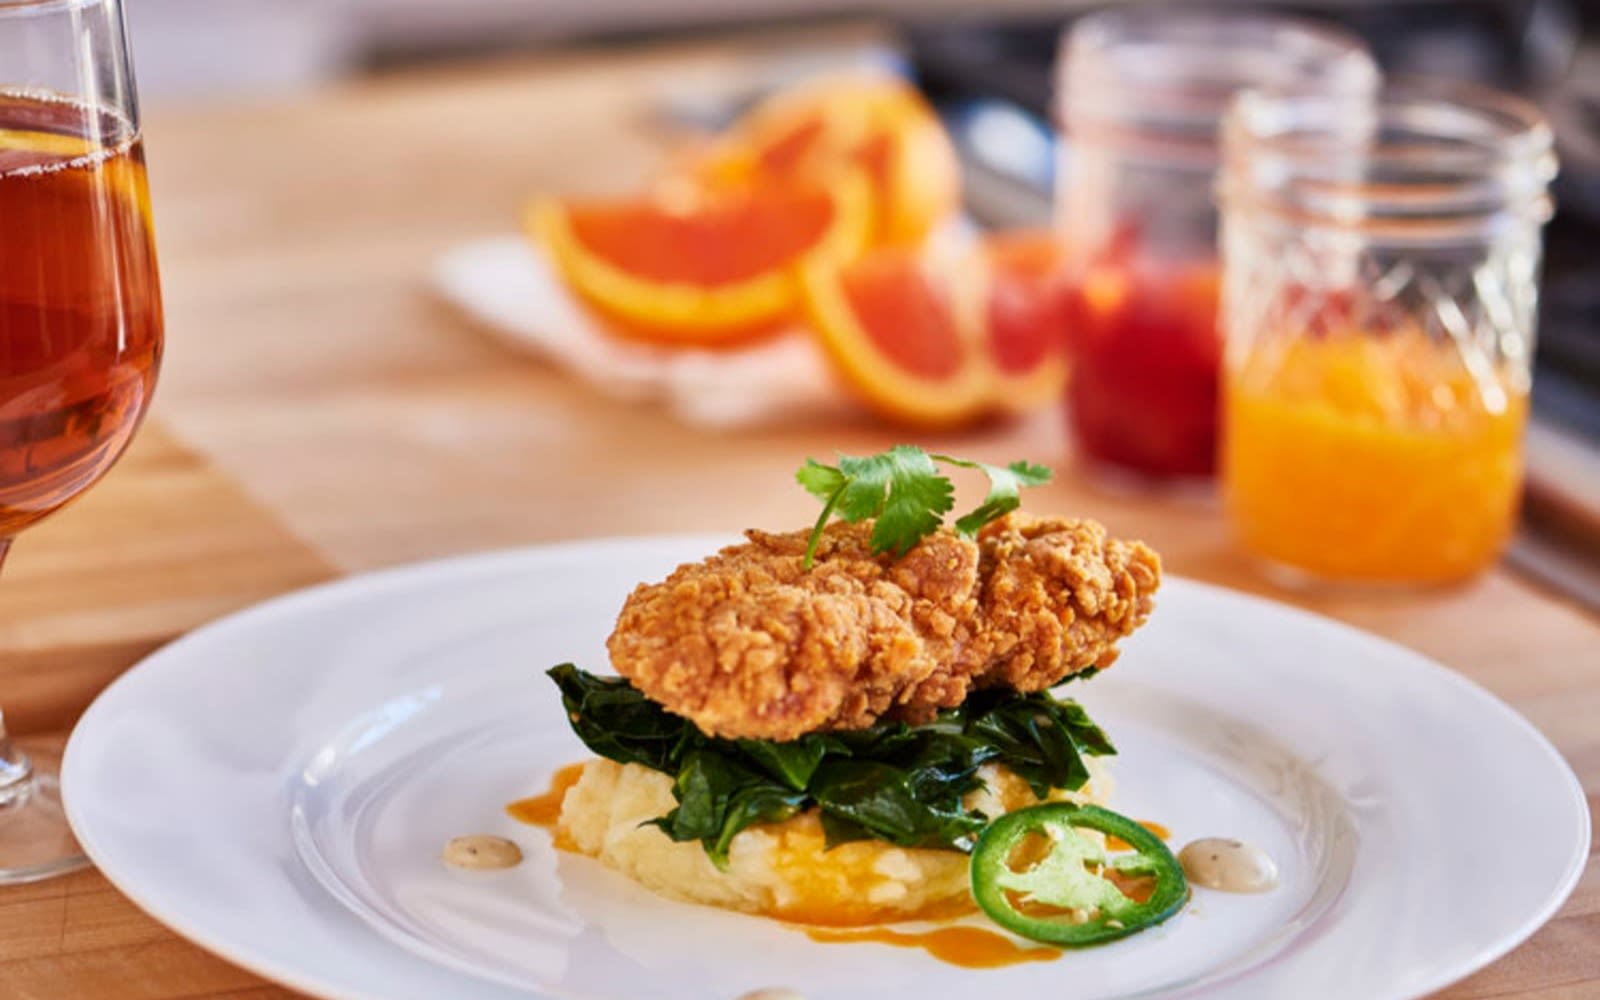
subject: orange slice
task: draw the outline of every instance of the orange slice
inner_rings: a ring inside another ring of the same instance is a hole
[[[897,422],[932,429],[968,424],[988,411],[991,392],[989,370],[956,318],[948,283],[929,271],[915,253],[901,248],[880,249],[842,269],[815,267],[804,270],[803,285],[806,306],[815,334],[847,384],[875,411]]]
[[[958,155],[936,114],[916,89],[896,78],[879,74],[856,73],[822,78],[781,92],[757,105],[721,140],[677,166],[677,172],[713,184],[754,174],[787,178],[827,178],[858,170],[870,179],[874,198],[874,243],[890,245],[916,245],[957,210],[960,194]]]
[[[129,154],[126,147],[101,145],[81,136],[24,129],[0,128],[0,173],[5,171],[6,150],[17,150],[65,161],[85,160],[98,154],[100,160],[91,171],[82,174],[92,182],[104,179],[110,189],[135,204],[148,232],[153,232],[152,210],[142,161]]]
[[[1065,339],[1070,307],[1063,246],[1052,232],[1024,230],[990,235],[979,250],[977,265],[985,275],[980,287],[981,301],[975,309],[963,310],[963,315],[980,324],[973,338],[983,345],[996,377],[996,406],[1010,412],[1020,412],[1060,399],[1068,373]]]
[[[618,333],[659,343],[715,346],[746,340],[777,329],[798,315],[799,273],[803,268],[834,267],[858,255],[867,238],[871,218],[870,195],[864,178],[846,174],[825,185],[807,182],[730,184],[704,190],[679,190],[631,200],[605,201],[538,200],[530,207],[527,224],[571,289],[612,322]]]

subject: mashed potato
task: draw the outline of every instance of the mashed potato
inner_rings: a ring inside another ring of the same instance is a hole
[[[564,797],[557,827],[558,844],[597,859],[661,895],[800,922],[844,926],[953,915],[973,909],[968,888],[968,857],[956,851],[902,848],[880,841],[852,842],[826,851],[823,829],[815,809],[781,823],[753,826],[736,835],[730,846],[728,871],[717,870],[698,842],[674,842],[650,822],[675,807],[671,777],[639,765],[596,759],[586,764],[580,778]],[[991,817],[1038,802],[1025,782],[1003,769],[987,765],[980,772],[986,787],[970,794],[965,803]],[[1102,802],[1110,795],[1110,779],[1099,760],[1086,757],[1092,777],[1079,793],[1056,793],[1052,798]]]

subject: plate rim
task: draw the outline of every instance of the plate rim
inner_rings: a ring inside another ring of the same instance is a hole
[[[599,550],[624,552],[641,545],[679,546],[712,552],[743,537],[727,533],[667,533],[606,535],[479,550],[351,573],[274,595],[201,624],[148,653],[106,685],[74,725],[62,761],[63,809],[84,851],[102,877],[152,919],[199,948],[271,982],[329,1000],[388,1000],[381,995],[333,984],[212,938],[203,927],[176,914],[100,863],[101,845],[83,831],[72,778],[81,759],[83,737],[111,697],[156,670],[188,647],[244,624],[294,613],[300,605],[315,606],[343,594],[373,596],[415,580],[474,571],[490,572],[533,558]],[[1562,783],[1578,819],[1577,835],[1560,880],[1539,908],[1494,942],[1419,982],[1415,992],[1387,994],[1394,1000],[1421,998],[1474,974],[1521,946],[1563,907],[1579,884],[1587,864],[1594,823],[1580,778],[1554,743],[1520,711],[1472,678],[1404,644],[1321,613],[1267,597],[1184,576],[1168,574],[1163,582],[1300,620],[1305,625],[1348,633],[1359,640],[1383,646],[1409,663],[1407,668],[1449,685],[1522,730],[1562,776]],[[527,987],[529,997],[544,997],[536,988]]]

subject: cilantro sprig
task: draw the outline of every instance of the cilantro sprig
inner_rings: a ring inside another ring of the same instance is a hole
[[[811,533],[804,559],[805,569],[810,569],[823,531],[834,516],[852,524],[875,518],[870,543],[873,553],[889,553],[898,558],[940,527],[946,514],[954,508],[954,486],[938,465],[983,471],[989,482],[989,492],[982,504],[955,521],[956,532],[970,537],[985,525],[1020,506],[1022,488],[1042,485],[1051,479],[1050,468],[1020,460],[1001,467],[929,452],[911,445],[897,445],[882,454],[862,457],[840,455],[836,466],[824,465],[810,458],[796,473],[796,481],[825,504]]]

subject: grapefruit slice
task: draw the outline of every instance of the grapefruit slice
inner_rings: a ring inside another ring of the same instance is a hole
[[[1024,230],[988,236],[977,254],[983,278],[977,292],[982,297],[976,308],[963,310],[963,315],[980,325],[973,338],[983,344],[995,376],[997,407],[1010,412],[1020,412],[1060,399],[1067,377],[1066,336],[1071,304],[1065,269],[1065,251],[1057,236],[1049,232]]]
[[[871,221],[870,193],[863,177],[846,173],[825,186],[808,182],[734,184],[619,201],[537,200],[528,211],[527,225],[571,289],[628,336],[666,344],[715,346],[744,341],[778,329],[798,315],[800,270],[807,268],[836,267],[856,256],[866,242]]]
[[[948,281],[929,271],[915,253],[902,248],[883,248],[843,268],[811,267],[803,272],[804,301],[814,332],[845,382],[876,412],[894,421],[926,429],[951,427],[971,422],[990,410],[991,386],[988,367],[956,316]]]
[[[952,143],[934,111],[916,89],[896,78],[879,74],[856,73],[822,78],[781,92],[762,102],[743,117],[721,141],[689,158],[679,169],[709,185],[755,175],[795,178],[826,179],[857,170],[869,179],[874,194],[874,244],[917,245],[957,210],[960,194],[959,162]]]

